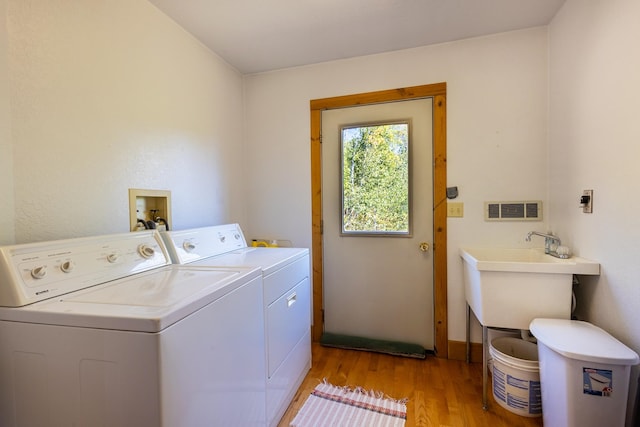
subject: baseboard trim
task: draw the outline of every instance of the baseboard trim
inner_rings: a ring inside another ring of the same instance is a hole
[[[457,360],[466,361],[466,342],[458,341],[454,341],[448,340],[448,358],[452,360]],[[478,343],[471,343],[471,362],[476,363],[482,363],[482,344]]]

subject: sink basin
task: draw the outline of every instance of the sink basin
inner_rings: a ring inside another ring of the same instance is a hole
[[[463,259],[477,269],[483,271],[496,271],[534,273],[542,273],[598,275],[600,270],[599,263],[576,257],[561,259],[545,254],[543,249],[490,248],[461,248],[460,255]]]
[[[542,249],[490,248],[460,248],[460,255],[463,261],[464,273],[465,299],[483,326],[522,329],[528,329],[530,322],[535,318],[552,318],[569,319],[571,313],[572,297],[572,274],[591,275],[598,275],[600,270],[599,263],[576,257],[561,259],[546,255]]]

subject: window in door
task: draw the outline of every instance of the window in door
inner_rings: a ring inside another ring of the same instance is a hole
[[[409,169],[410,125],[408,121],[368,124],[345,125],[340,128],[341,142],[341,235],[410,236],[410,173]]]

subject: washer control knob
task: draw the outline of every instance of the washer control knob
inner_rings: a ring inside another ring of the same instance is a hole
[[[226,240],[226,236],[220,236],[219,239],[221,243],[224,243]]]
[[[189,240],[185,240],[183,243],[183,247],[186,252],[191,252],[196,249],[196,245],[193,241]]]
[[[47,273],[47,271],[46,266],[42,265],[44,266],[39,266],[32,269],[31,272],[31,276],[35,279],[41,279],[45,277]]]
[[[234,236],[234,237],[236,240],[240,240],[240,236],[241,237],[239,233],[235,233]]]
[[[145,244],[141,244],[138,248],[138,252],[143,258],[148,259],[153,257],[155,253],[155,252],[154,248],[149,246]]]
[[[110,253],[112,254],[107,255],[107,261],[110,263],[115,263],[117,262],[119,258],[119,254],[115,253]]]
[[[65,273],[69,273],[74,269],[75,265],[71,260],[63,262],[60,266],[60,270]]]

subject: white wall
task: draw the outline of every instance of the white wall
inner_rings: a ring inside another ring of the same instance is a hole
[[[640,198],[635,196],[640,180],[640,73],[639,27],[640,2],[633,0],[600,0],[590,1],[568,0],[550,25],[550,123],[549,127],[551,222],[563,238],[579,255],[599,261],[602,265],[601,276],[594,278],[583,278],[578,294],[578,315],[601,327],[630,347],[640,353],[640,247]],[[583,189],[594,189],[593,214],[582,214],[576,203]],[[636,387],[637,368],[632,379],[632,392]]]
[[[465,305],[458,248],[463,244],[516,246],[525,245],[524,237],[530,229],[546,230],[544,223],[486,223],[483,216],[484,200],[547,200],[547,33],[546,28],[536,28],[463,41],[247,76],[245,82],[248,182],[248,208],[247,234],[262,233],[270,237],[291,239],[298,246],[311,246],[309,101],[313,99],[447,81],[448,89],[448,184],[460,187],[459,201],[465,202],[465,218],[451,218],[448,223],[449,243],[449,339],[465,341]],[[474,340],[481,340],[476,326]]]
[[[6,22],[6,0],[0,0],[0,245],[13,243],[15,237],[14,222],[15,216],[14,209],[13,164],[12,160],[13,152],[10,135],[9,91],[8,72],[8,46]]]
[[[24,242],[129,231],[128,188],[171,190],[173,226],[179,228],[242,220],[242,77],[145,0],[2,0],[1,19],[8,24],[0,39],[0,92],[9,89],[10,112],[6,113],[0,103],[0,123],[2,130],[10,127],[10,143],[3,136],[0,196],[8,197],[10,203],[2,204],[3,240],[12,240],[13,224],[16,242]],[[4,60],[5,43],[8,51],[8,65]]]

